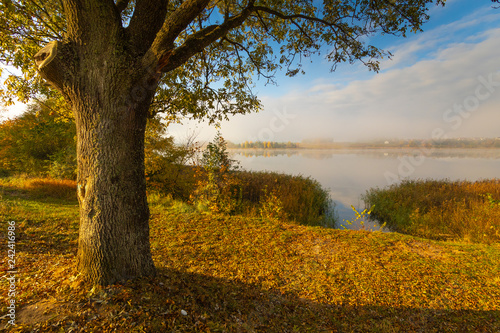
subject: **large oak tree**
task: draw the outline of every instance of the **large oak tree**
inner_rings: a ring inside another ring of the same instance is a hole
[[[187,0],[91,0],[27,1],[1,0],[0,43],[2,63],[19,68],[6,81],[0,96],[8,103],[14,94],[23,100],[34,96],[60,94],[71,108],[77,126],[78,192],[80,215],[78,265],[83,275],[96,284],[107,284],[135,277],[156,274],[149,243],[148,210],[144,172],[144,135],[147,118],[161,112],[167,117],[191,116],[215,121],[231,114],[248,112],[259,108],[259,100],[251,92],[253,76],[272,81],[275,71],[282,69],[292,76],[301,71],[301,61],[319,53],[324,54],[334,69],[337,63],[360,61],[373,70],[378,70],[378,59],[389,54],[366,42],[368,36],[379,32],[403,36],[409,31],[417,31],[428,18],[427,11],[431,3],[443,4],[444,0]]]

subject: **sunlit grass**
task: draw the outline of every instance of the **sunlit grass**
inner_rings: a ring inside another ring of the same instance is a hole
[[[394,230],[413,235],[434,239],[453,239],[474,242],[491,243],[500,241],[500,180],[494,179],[474,182],[462,181],[437,181],[433,180],[405,181],[398,185],[394,185],[386,189],[370,189],[364,197],[365,202],[370,206],[375,205],[372,214],[381,221],[386,222],[388,226]]]
[[[3,191],[17,191],[21,193],[29,191],[30,196],[55,198],[60,199],[76,199],[76,181],[61,179],[42,178],[36,177],[23,176],[17,177],[0,178],[0,185]]]

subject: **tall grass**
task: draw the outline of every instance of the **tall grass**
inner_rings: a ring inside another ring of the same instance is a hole
[[[385,189],[371,189],[364,195],[363,199],[368,206],[375,205],[371,215],[382,222],[386,222],[388,226],[395,231],[432,239],[456,239],[480,243],[491,243],[500,241],[500,179],[492,179],[473,182],[465,181],[431,180],[406,180],[398,185],[393,185]]]
[[[253,172],[243,171],[234,173],[242,186],[242,196],[246,215],[256,215],[259,208],[262,212],[262,206],[268,207],[273,204],[279,202],[280,207],[288,219],[307,225],[318,225],[333,226],[335,223],[331,214],[331,200],[327,191],[321,187],[319,182],[309,177],[295,176],[273,172]]]

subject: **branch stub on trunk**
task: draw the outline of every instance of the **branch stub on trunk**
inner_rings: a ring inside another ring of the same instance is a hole
[[[62,92],[64,91],[64,86],[68,84],[71,72],[70,68],[74,66],[75,59],[73,50],[69,42],[51,41],[44,47],[37,52],[34,57],[36,66],[41,77],[47,81],[51,85],[58,90]]]

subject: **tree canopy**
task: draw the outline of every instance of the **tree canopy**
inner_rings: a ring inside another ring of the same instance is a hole
[[[418,31],[428,18],[427,9],[431,3],[444,4],[444,0],[359,0],[325,1],[227,0],[216,1],[202,0],[173,1],[155,0],[83,1],[67,0],[50,2],[37,0],[19,1],[8,0],[0,2],[0,37],[1,61],[4,65],[14,67],[18,70],[8,72],[0,96],[6,104],[14,102],[13,96],[24,102],[36,96],[55,94],[39,79],[33,57],[41,47],[54,40],[93,44],[95,34],[108,35],[119,34],[123,42],[123,50],[154,70],[163,73],[150,113],[163,113],[173,120],[181,116],[219,120],[231,114],[254,111],[260,107],[260,102],[252,91],[253,79],[259,78],[273,83],[275,71],[284,70],[290,77],[302,72],[301,64],[314,55],[323,54],[331,63],[332,71],[341,62],[362,62],[371,70],[379,70],[378,59],[391,54],[365,42],[364,37],[379,33],[405,36],[410,31]]]

